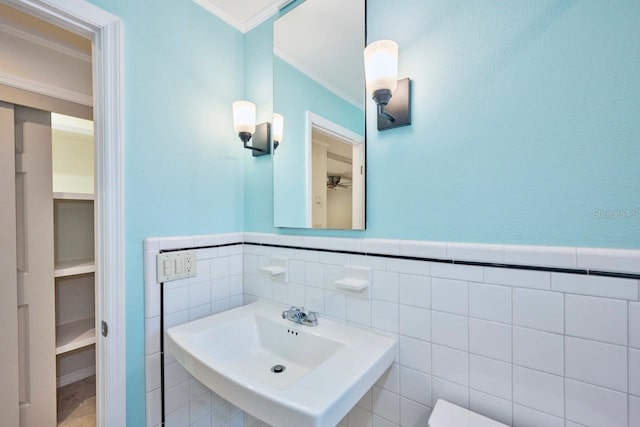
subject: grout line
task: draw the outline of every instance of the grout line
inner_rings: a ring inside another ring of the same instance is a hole
[[[514,347],[513,342],[514,318],[515,294],[512,288],[511,293],[511,317],[510,334],[509,338],[510,340],[511,358],[510,362],[511,366],[511,399],[511,425],[514,421],[514,414],[515,410],[514,403],[514,362]]]
[[[471,376],[470,337],[470,303],[469,286],[469,282],[465,280],[466,296],[466,301],[467,335],[467,372],[468,376],[467,381],[468,381],[467,394],[467,398],[468,408],[472,407],[471,406]],[[484,271],[483,273],[483,280],[484,278]]]
[[[510,400],[503,398],[505,397],[498,396],[490,392],[471,387],[468,387],[470,390],[475,392],[478,393],[484,394],[496,399],[498,399],[507,402],[511,402]],[[446,381],[450,382],[452,381],[444,380],[442,381]],[[457,383],[452,383],[455,384]]]
[[[166,421],[165,418],[165,379],[164,346],[164,283],[160,283],[160,288],[160,335],[160,368],[161,390],[161,425],[164,426]]]
[[[517,405],[528,409],[533,411],[538,412],[551,417],[561,420],[566,423],[567,419],[566,416],[560,417],[557,415],[552,414],[548,412],[525,405],[525,404],[513,402],[514,407]]]
[[[566,388],[567,360],[566,344],[567,340],[566,327],[566,294],[563,294],[563,333],[564,337],[562,338],[563,358],[563,379],[562,383],[563,391],[563,413],[566,424],[567,410],[567,392]]]
[[[428,312],[429,320],[429,338],[430,360],[430,381],[431,391],[430,402],[432,409],[435,405],[434,397],[434,391],[433,378],[434,374],[433,365],[433,320],[432,316],[433,310],[433,284],[430,278],[429,295],[429,314]]]

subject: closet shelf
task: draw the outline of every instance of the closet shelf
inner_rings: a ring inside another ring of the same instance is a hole
[[[91,193],[80,193],[58,192],[54,192],[52,197],[56,200],[89,200],[91,201],[95,200],[95,195]]]
[[[93,259],[82,259],[78,260],[55,261],[55,266],[54,277],[65,277],[93,273],[95,272],[95,263]]]
[[[88,318],[62,324],[56,325],[56,356],[65,353],[94,344],[96,343],[95,326],[95,318]]]

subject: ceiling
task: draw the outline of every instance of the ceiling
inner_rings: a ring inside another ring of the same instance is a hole
[[[363,51],[365,44],[365,13],[363,0],[308,0],[275,21],[274,27],[274,53],[294,67],[337,95],[360,108],[364,108],[365,92]]]
[[[277,12],[281,8],[293,0],[195,0],[193,1],[240,31],[244,33],[250,30],[264,21]]]

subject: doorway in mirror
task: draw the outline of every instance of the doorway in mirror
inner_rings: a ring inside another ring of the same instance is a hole
[[[361,136],[345,129],[336,124],[313,113],[308,112],[308,131],[310,146],[311,162],[309,183],[310,203],[306,211],[311,215],[311,221],[312,228],[350,229],[364,229],[364,144]]]

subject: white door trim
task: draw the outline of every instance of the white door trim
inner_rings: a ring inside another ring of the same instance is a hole
[[[96,233],[96,319],[99,327],[101,319],[109,324],[108,341],[99,335],[96,346],[98,383],[97,398],[97,426],[126,426],[125,276],[124,191],[124,105],[123,24],[121,19],[83,0],[3,0],[9,4],[73,32],[92,39],[94,64],[93,69],[93,101],[95,129],[96,199],[95,219]]]
[[[365,192],[364,190],[365,180],[364,172],[365,168],[365,159],[364,144],[361,143],[353,145],[352,185],[352,228],[355,230],[365,230],[365,214],[364,210],[365,200],[364,196]]]
[[[305,200],[306,228],[312,228],[312,187],[313,183],[312,174],[312,132],[314,127],[327,133],[344,142],[354,146],[364,146],[364,137],[320,115],[307,110],[306,115],[305,144],[305,163],[306,171]],[[360,227],[364,230],[364,223]]]

